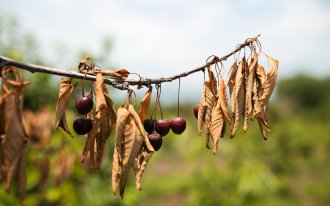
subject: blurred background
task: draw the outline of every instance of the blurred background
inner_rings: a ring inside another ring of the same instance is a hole
[[[217,157],[205,148],[204,138],[197,135],[196,121],[192,111],[199,98],[203,81],[203,73],[195,74],[181,80],[180,106],[181,114],[187,121],[188,126],[184,134],[179,136],[171,133],[164,138],[163,146],[152,158],[142,179],[143,190],[139,192],[135,188],[134,176],[131,172],[126,188],[125,197],[122,201],[111,193],[111,170],[114,141],[113,134],[108,141],[108,147],[100,171],[90,171],[80,164],[80,156],[84,142],[83,137],[70,138],[60,131],[52,132],[38,131],[43,134],[31,141],[27,163],[28,183],[25,205],[313,205],[330,205],[330,106],[330,65],[328,48],[330,44],[330,3],[325,0],[262,1],[258,0],[238,1],[174,1],[170,0],[152,1],[102,1],[54,0],[36,1],[0,0],[0,55],[27,62],[70,70],[76,68],[80,60],[87,55],[93,57],[96,63],[105,69],[124,68],[147,77],[169,76],[204,64],[207,57],[213,54],[222,56],[230,52],[247,38],[261,34],[260,40],[265,53],[280,61],[279,80],[271,102],[271,131],[268,135],[268,141],[263,141],[256,122],[251,122],[249,131],[243,135],[241,129],[233,140],[227,135],[220,142]],[[59,86],[59,77],[25,72],[25,78],[33,83],[24,90],[25,106],[33,122],[51,118],[49,126],[53,124],[55,107]],[[163,84],[161,100],[165,117],[170,119],[176,116],[177,92],[178,82]],[[17,205],[15,186],[9,196],[1,186],[0,191],[0,205]],[[118,107],[127,94],[109,88],[113,99]],[[68,122],[72,122],[77,115],[71,101]],[[233,59],[225,63],[225,75]],[[139,100],[146,90],[137,91]],[[261,58],[261,63],[266,65],[265,58]],[[78,90],[75,95],[80,95]]]

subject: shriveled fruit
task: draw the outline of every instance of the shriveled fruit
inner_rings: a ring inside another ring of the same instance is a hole
[[[163,136],[167,135],[170,129],[170,121],[166,119],[160,119],[162,120],[157,120],[155,124],[155,131],[162,136]]]
[[[75,105],[77,110],[79,114],[84,115],[88,113],[92,110],[93,106],[93,99],[91,97],[87,96],[83,96],[81,97],[80,97],[76,100]]]
[[[177,134],[181,134],[185,131],[186,127],[186,122],[184,118],[180,117],[175,117],[177,118],[172,119],[170,123],[171,131],[172,129],[173,133]]]
[[[194,113],[196,120],[198,118],[199,104],[197,104],[194,108]]]
[[[144,128],[147,133],[152,133],[154,130],[156,120],[154,119],[145,119],[143,122],[143,124]]]
[[[83,135],[88,133],[92,128],[93,124],[93,120],[88,118],[78,118],[74,120],[73,124],[73,128],[76,133],[80,135]]]
[[[162,136],[160,134],[156,133],[150,133],[152,134],[148,134],[148,136],[147,136],[149,140],[149,141],[153,147],[155,151],[157,151],[161,148],[163,140],[162,141]]]

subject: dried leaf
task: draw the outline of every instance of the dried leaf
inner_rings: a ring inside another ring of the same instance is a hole
[[[204,123],[204,122],[206,111],[207,106],[206,105],[206,85],[204,84],[200,100],[198,112],[198,116],[197,120],[198,124],[198,131],[199,135],[201,134]]]
[[[133,105],[129,104],[129,106],[128,110],[132,118],[133,118],[138,130],[139,130],[138,137],[139,135],[138,141],[140,142],[141,140],[141,143],[138,144],[137,147],[140,148],[142,144],[143,139],[146,145],[150,151],[154,151],[152,146],[149,142],[148,138],[144,133],[144,128],[140,118],[139,117],[139,116],[134,109]],[[142,136],[143,138],[140,137]]]
[[[213,108],[211,120],[210,129],[211,136],[213,140],[213,154],[216,154],[218,146],[218,142],[221,134],[222,132],[224,121],[221,108],[219,101],[218,100],[218,104]]]
[[[5,120],[4,107],[3,109],[4,105],[4,95],[0,95],[0,138],[2,134],[3,135],[5,131],[4,132],[5,128]]]
[[[104,152],[105,146],[106,141],[109,136],[111,132],[111,120],[108,118],[111,118],[111,115],[109,115],[107,104],[107,100],[105,99],[111,100],[110,98],[106,98],[104,94],[106,93],[103,81],[103,78],[101,74],[97,74],[96,77],[95,87],[96,89],[96,112],[93,123],[93,126],[91,130],[88,134],[86,140],[82,155],[82,164],[89,153],[90,162],[93,169],[94,168],[99,169],[101,164]]]
[[[43,193],[45,188],[46,182],[48,178],[50,169],[50,159],[48,157],[44,157],[41,161],[38,161],[39,173],[40,175],[38,183],[38,189],[39,193]]]
[[[224,138],[227,126],[227,124],[224,120],[222,131],[220,137],[223,138]]]
[[[121,155],[122,157],[121,172],[119,180],[120,195],[123,199],[125,186],[127,181],[128,174],[131,167],[133,167],[134,161],[142,147],[142,145],[145,141],[146,145],[150,144],[148,149],[154,150],[153,149],[146,136],[143,132],[144,132],[142,124],[140,119],[138,115],[135,111],[133,106],[130,103],[128,107],[129,117],[129,122],[125,125],[124,130],[124,139],[122,142]]]
[[[248,77],[246,82],[245,95],[245,111],[244,118],[243,131],[246,132],[248,128],[248,121],[249,117],[251,114],[253,109],[252,98],[252,94],[253,84],[255,80],[255,74],[256,69],[258,66],[258,54],[255,52],[251,62],[249,66],[248,67]]]
[[[146,118],[149,108],[152,95],[152,87],[149,87],[149,88],[145,95],[141,101],[139,108],[139,116],[141,121],[144,121],[145,117]]]
[[[243,59],[245,62],[245,58],[244,57],[238,66],[236,62],[236,60],[232,66],[231,71],[231,73],[228,82],[230,97],[230,109],[234,117],[235,112],[236,106],[235,107],[237,93],[236,90],[236,81],[237,71],[240,71],[242,74],[243,68]]]
[[[267,125],[269,124],[270,117],[270,113],[269,102],[265,105],[264,110],[264,120]]]
[[[258,65],[257,69],[256,70],[256,77],[259,81],[261,85],[265,85],[264,84],[266,81],[267,77],[264,67],[262,65]]]
[[[4,100],[4,107],[6,123],[5,124],[5,132],[3,136],[5,138],[2,140],[1,149],[2,147],[0,158],[1,156],[1,172],[6,178],[6,189],[8,193],[11,186],[12,179],[18,164],[20,158],[28,141],[28,137],[26,136],[24,128],[22,122],[22,118],[23,98],[21,93],[17,94],[8,94]]]
[[[261,132],[264,140],[267,140],[266,133],[266,132],[263,126],[264,124],[263,125],[263,120],[262,120],[258,118],[257,121],[258,119],[258,124]]]
[[[116,71],[119,75],[120,74],[123,79],[126,79],[130,73],[130,72],[125,69],[120,69]]]
[[[131,156],[134,149],[135,138],[136,138],[138,130],[137,129],[134,120],[130,117],[129,123],[125,125],[124,130],[124,135],[123,133],[124,138],[122,144],[121,153],[122,151],[122,158],[121,167],[122,167],[121,171],[122,171],[120,176],[119,183],[120,195],[122,199],[124,194],[124,189],[126,184],[129,171],[133,163],[135,156]],[[138,147],[136,153],[137,153],[139,149]],[[143,140],[143,138],[141,142],[142,144]]]
[[[217,94],[217,81],[214,74],[211,70],[210,66],[208,66],[207,70],[208,68],[209,81],[208,81],[210,84],[210,89],[214,96],[218,95]]]
[[[209,143],[210,139],[210,127],[212,112],[213,108],[215,105],[216,99],[213,93],[212,92],[212,87],[213,85],[209,82],[205,82],[205,99],[202,103],[203,106],[206,106],[204,120],[203,119],[205,126],[205,133],[206,143],[206,147],[210,149]]]
[[[28,148],[26,143],[22,149],[20,157],[18,161],[17,169],[16,171],[18,187],[18,194],[21,204],[25,198],[26,188],[27,184],[26,167],[26,160]]]
[[[106,102],[107,112],[107,117],[110,122],[109,125],[113,125],[116,124],[116,119],[117,117],[116,112],[114,106],[114,104],[111,98],[110,97],[108,90],[105,84],[103,84],[102,87],[103,94]],[[111,128],[110,129],[111,131]]]
[[[231,124],[231,120],[228,109],[228,103],[226,90],[224,80],[221,78],[219,82],[218,99],[217,105],[218,104],[220,104],[221,109],[223,113],[224,120],[229,124]]]
[[[149,147],[145,145],[150,143],[147,139],[143,144],[136,157],[133,165],[133,169],[135,173],[136,179],[136,188],[139,190],[141,190],[141,184],[140,182],[143,174],[147,166],[149,161],[154,153],[153,149],[152,151],[148,149]]]
[[[235,88],[234,86],[235,92],[232,93],[236,95],[230,98],[234,98],[234,124],[231,133],[231,137],[232,139],[235,135],[239,125],[240,120],[244,110],[245,97],[244,92],[244,73],[243,73],[247,63],[246,62],[245,58],[243,58],[240,64],[236,75],[235,82]]]
[[[235,79],[237,72],[239,66],[238,65],[236,61],[235,61],[231,67],[230,72],[231,70],[228,81],[227,83],[229,88],[230,96],[232,95],[233,89],[235,85]]]
[[[86,57],[82,60],[81,60],[78,66],[78,70],[80,71],[85,69],[88,61],[90,60],[90,57]]]
[[[58,185],[69,178],[72,174],[73,173],[74,165],[76,158],[76,154],[73,152],[66,150],[62,150],[59,155],[57,160],[56,161],[55,166],[55,170],[54,174],[55,178],[55,183]]]
[[[270,97],[275,87],[277,78],[278,68],[278,61],[274,59],[269,56],[267,56],[267,59],[269,67],[269,72],[268,72],[266,81],[262,88],[262,96],[259,98],[257,107],[262,108],[264,108],[269,102]],[[256,111],[253,116],[259,118],[263,119],[262,112],[260,111]]]
[[[68,105],[70,98],[72,95],[74,91],[77,84],[78,83],[72,84],[71,85],[72,78],[70,78],[62,77],[61,80],[59,94],[58,101],[57,99],[56,112],[55,124],[56,130],[59,126],[60,127],[68,134],[72,137],[72,136],[71,132],[70,132],[67,124],[65,111]]]
[[[30,138],[32,140],[37,143],[37,148],[42,148],[49,139],[53,133],[54,129],[53,119],[51,110],[47,107],[44,107],[40,109],[35,113],[31,113],[33,112],[29,110],[25,110],[23,113],[23,121],[27,134]]]
[[[117,115],[116,129],[115,144],[113,159],[112,170],[112,192],[115,194],[116,189],[118,185],[119,181],[122,171],[122,164],[123,160],[122,153],[122,143],[124,140],[125,131],[125,127],[129,120],[129,113],[125,107],[123,106],[122,106],[118,108]]]

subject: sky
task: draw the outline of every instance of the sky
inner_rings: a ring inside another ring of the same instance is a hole
[[[58,43],[66,48],[65,62],[56,66],[70,67],[80,61],[69,54],[81,49],[85,49],[94,53],[100,52],[102,40],[105,36],[110,35],[114,41],[113,48],[108,60],[113,64],[148,77],[163,77],[183,72],[205,63],[206,58],[211,55],[223,56],[233,50],[237,44],[242,43],[247,38],[261,34],[260,40],[265,53],[280,61],[279,77],[284,78],[300,73],[304,73],[322,76],[330,74],[329,48],[330,44],[330,3],[326,0],[271,0],[267,1],[259,0],[238,0],[234,1],[198,0],[181,1],[173,0],[148,0],[126,1],[104,0],[95,1],[77,0],[31,0],[27,1],[11,0],[0,0],[0,8],[16,16],[21,25],[37,38],[45,55],[55,56],[49,49]],[[183,96],[196,100],[202,86],[204,76],[200,73],[181,80]],[[177,89],[177,83],[167,85],[167,95],[173,94]],[[227,70],[233,60],[231,59],[224,65]]]

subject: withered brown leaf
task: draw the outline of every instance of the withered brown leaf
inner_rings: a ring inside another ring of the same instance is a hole
[[[209,81],[208,81],[210,84],[210,89],[214,96],[218,95],[217,94],[217,81],[214,74],[211,69],[209,65],[207,68],[209,77]]]
[[[22,93],[18,94],[11,94],[7,95],[4,101],[5,115],[6,122],[5,125],[5,131],[2,142],[1,147],[2,148],[1,153],[1,172],[6,178],[6,189],[8,193],[11,186],[12,179],[18,164],[20,158],[23,153],[25,147],[28,142],[28,137],[26,136],[24,127],[22,123],[22,115],[21,117],[23,105]]]
[[[206,105],[206,85],[204,84],[202,92],[200,99],[199,107],[198,112],[198,116],[197,120],[198,126],[198,131],[199,135],[201,134],[204,123],[204,122],[206,111],[207,106]]]
[[[58,156],[58,157],[55,164],[55,169],[54,173],[55,177],[55,183],[58,185],[65,181],[66,180],[72,175],[76,158],[76,154],[73,152],[66,150],[62,150]]]
[[[232,94],[232,101],[234,101],[234,114],[233,112],[234,118],[234,122],[231,133],[231,137],[232,139],[235,135],[239,125],[240,120],[244,110],[245,97],[244,90],[244,71],[246,68],[247,64],[245,58],[243,58],[239,66],[235,79],[235,83],[234,90],[235,90]]]
[[[128,110],[132,118],[133,118],[139,132],[137,136],[137,141],[138,139],[139,144],[137,144],[137,148],[140,148],[142,143],[142,141],[143,139],[146,145],[150,151],[154,151],[152,146],[149,141],[147,136],[144,134],[144,130],[142,122],[137,113],[134,109],[133,105],[129,104],[129,106]]]
[[[49,107],[42,107],[35,113],[29,110],[24,110],[23,115],[23,122],[28,136],[29,136],[30,140],[32,140],[37,143],[37,148],[42,148],[52,135],[55,128],[53,122],[52,112],[51,111]]]
[[[149,150],[149,147],[146,145],[151,143],[149,141],[147,138],[143,144],[136,157],[134,161],[133,167],[134,173],[135,171],[136,183],[136,188],[139,190],[141,190],[141,184],[140,182],[143,174],[147,166],[149,161],[154,153],[154,150]]]
[[[111,132],[111,119],[110,121],[111,116],[108,111],[107,103],[106,99],[110,99],[105,97],[105,89],[103,81],[103,78],[101,74],[97,74],[96,77],[95,87],[96,89],[96,112],[93,123],[93,126],[91,130],[88,134],[86,140],[82,155],[82,164],[89,153],[92,168],[99,169],[101,164],[104,152],[105,146],[106,141],[109,136]]]
[[[248,69],[248,74],[245,91],[245,107],[244,118],[243,131],[246,132],[248,128],[248,121],[253,109],[252,98],[252,94],[253,84],[255,80],[255,74],[256,69],[258,66],[258,55],[255,51],[252,59],[250,64],[247,69]]]
[[[121,167],[122,167],[121,171],[122,171],[120,176],[119,183],[120,194],[121,198],[123,198],[125,186],[126,184],[129,171],[133,163],[135,156],[132,155],[133,149],[137,149],[136,153],[138,152],[139,148],[135,147],[135,140],[137,135],[138,129],[137,131],[136,125],[132,117],[130,115],[129,120],[129,122],[125,125],[124,130],[122,145],[121,152],[122,150],[122,158]],[[143,140],[143,138],[141,142],[142,144]]]
[[[117,115],[116,130],[115,141],[115,145],[113,157],[112,172],[112,192],[115,194],[117,188],[119,183],[120,178],[122,171],[122,163],[123,159],[122,154],[122,142],[124,141],[125,129],[126,124],[129,122],[129,113],[123,104],[122,106],[118,108]]]
[[[103,84],[102,87],[102,91],[106,102],[107,112],[107,118],[110,122],[109,121],[109,125],[113,125],[116,124],[116,119],[117,117],[113,101],[112,100],[110,97],[108,90],[105,84]],[[111,132],[111,127],[110,130]]]
[[[213,93],[212,91],[212,87],[213,85],[209,82],[205,82],[205,101],[201,103],[205,105],[202,106],[206,106],[204,120],[203,119],[205,126],[205,133],[206,143],[206,147],[210,149],[209,143],[210,139],[210,126],[212,113],[213,107],[214,107],[216,102],[216,98]]]
[[[257,120],[258,122],[259,128],[262,134],[264,140],[267,140],[266,133],[265,128],[264,130],[264,125],[263,120],[258,118]]]
[[[119,74],[120,74],[123,79],[126,79],[130,73],[130,72],[125,69],[120,69],[115,72]]]
[[[229,88],[230,97],[232,95],[233,89],[235,85],[235,79],[237,72],[239,66],[238,65],[236,61],[235,61],[231,67],[230,72],[229,78],[227,84]]]
[[[210,126],[210,133],[213,140],[213,154],[216,154],[218,146],[218,143],[220,136],[221,135],[224,123],[224,120],[220,104],[219,102],[213,109],[212,114]]]
[[[269,100],[272,93],[275,87],[277,78],[278,68],[278,61],[274,59],[269,56],[267,56],[268,65],[269,67],[269,71],[267,75],[267,78],[262,88],[262,94],[257,103],[258,103],[257,108],[263,108],[266,106],[265,105],[269,104]],[[262,113],[263,112],[258,110],[258,111],[255,112],[253,116],[258,118],[263,119]]]
[[[73,84],[70,82],[72,82],[72,78],[70,78],[62,77],[61,80],[59,94],[58,101],[57,99],[56,112],[55,124],[56,130],[59,126],[60,127],[68,134],[72,137],[73,137],[68,127],[66,119],[66,115],[65,111],[68,105],[70,98],[72,95],[77,85],[77,83]]]
[[[139,110],[139,116],[141,121],[144,121],[145,117],[146,118],[149,108],[151,100],[152,94],[152,87],[149,87],[148,91],[146,93],[142,99],[140,103]]]
[[[0,139],[2,134],[3,135],[4,134],[5,120],[4,111],[4,107],[3,109],[4,105],[3,103],[4,101],[4,95],[0,95]]]
[[[218,96],[219,96],[217,104],[220,103],[221,109],[223,113],[223,116],[225,120],[228,124],[231,124],[231,118],[229,114],[228,107],[228,102],[226,90],[225,84],[223,79],[221,78],[219,81],[219,87]]]
[[[26,143],[22,149],[21,154],[19,158],[16,172],[18,187],[18,194],[21,204],[25,198],[26,188],[27,184],[26,167],[26,161],[28,148]]]
[[[256,70],[256,77],[261,85],[264,85],[265,81],[266,83],[267,75],[263,66],[262,65],[258,65],[257,69]]]

